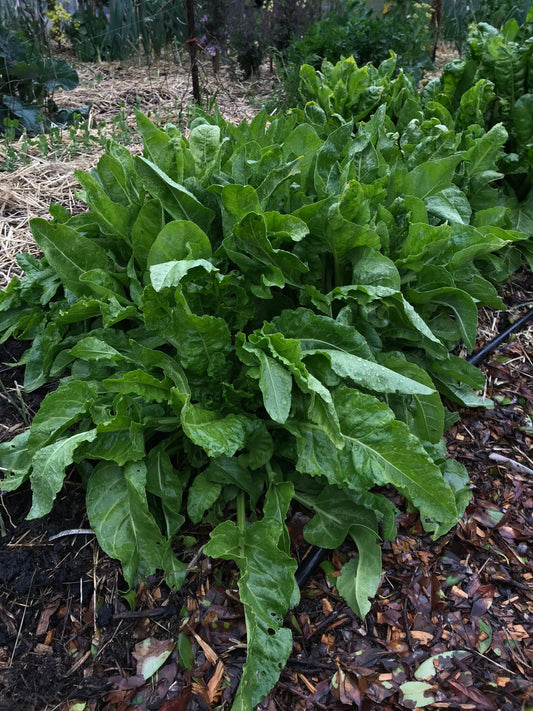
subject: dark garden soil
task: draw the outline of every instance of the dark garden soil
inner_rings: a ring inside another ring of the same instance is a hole
[[[260,707],[264,711],[356,708],[364,711],[422,707],[485,711],[511,711],[533,707],[533,558],[530,545],[533,528],[533,394],[532,331],[531,326],[492,354],[482,366],[487,375],[486,395],[495,401],[494,409],[461,412],[461,420],[448,432],[449,452],[465,464],[471,476],[473,499],[460,523],[447,536],[434,542],[423,533],[416,515],[406,512],[400,515],[398,540],[383,546],[384,574],[380,591],[364,624],[344,604],[334,586],[336,572],[352,551],[348,548],[328,553],[324,568],[317,568],[303,586],[301,604],[286,618],[294,637],[294,650],[275,690]],[[3,495],[0,502],[5,533],[0,539],[0,711],[179,711],[229,708],[245,657],[245,624],[238,599],[236,572],[229,564],[206,560],[200,553],[209,531],[198,527],[188,531],[197,541],[179,554],[191,567],[187,584],[180,592],[170,591],[161,579],[152,578],[128,593],[117,563],[104,556],[91,533],[84,513],[82,485],[71,480],[60,495],[51,514],[42,520],[25,521],[32,495],[28,488]],[[25,426],[19,411],[34,412],[45,392],[33,393],[29,399],[20,393],[21,369],[1,370],[4,392],[0,401],[1,438],[8,439]],[[533,278],[527,273],[516,276],[506,294],[509,312],[482,311],[478,348],[525,312],[516,306],[533,301]],[[302,558],[309,552],[301,534],[306,514],[295,509],[288,520],[296,557]],[[157,674],[144,682],[142,665],[177,647],[172,652]],[[21,344],[9,343],[0,354],[1,362],[18,360]],[[406,681],[427,682],[426,696],[415,683],[412,700],[398,688]]]

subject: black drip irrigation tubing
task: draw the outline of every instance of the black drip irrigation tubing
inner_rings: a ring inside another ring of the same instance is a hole
[[[528,321],[533,318],[533,307],[526,314],[487,344],[478,352],[470,357],[467,362],[475,366],[482,362],[487,356],[514,333],[524,328]],[[303,560],[298,567],[295,574],[296,582],[300,588],[306,583],[314,570],[327,556],[329,550],[319,547],[313,547],[310,552]]]
[[[494,350],[511,335],[515,332],[521,330],[533,316],[533,308],[530,308],[526,314],[504,331],[483,347],[478,353],[473,355],[467,362],[476,366],[486,358],[490,352]]]

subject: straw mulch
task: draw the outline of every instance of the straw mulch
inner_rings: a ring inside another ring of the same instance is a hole
[[[104,134],[111,137],[122,128],[115,117],[123,110],[128,127],[135,127],[134,108],[138,108],[157,122],[172,122],[186,129],[193,101],[187,57],[174,53],[147,66],[136,60],[125,63],[116,62],[77,65],[70,56],[66,58],[77,67],[80,78],[80,86],[71,92],[56,92],[54,99],[59,106],[80,106],[92,103],[90,135],[95,139],[90,147],[85,146],[80,135],[76,156],[72,158],[72,141],[68,131],[63,131],[61,138],[64,147],[44,157],[36,145],[27,152],[28,163],[11,172],[0,172],[0,288],[4,288],[13,276],[22,273],[16,262],[16,255],[21,252],[39,254],[39,248],[33,240],[28,221],[35,217],[47,217],[50,202],[58,202],[74,212],[84,210],[84,204],[75,196],[78,186],[74,173],[75,169],[91,170],[104,150],[96,141],[96,136]],[[200,57],[200,76],[205,108],[216,101],[223,116],[234,123],[253,118],[266,99],[272,86],[277,80],[267,65],[255,80],[242,82],[225,67],[215,76],[209,59]],[[142,151],[139,140],[134,136],[128,148],[134,153]],[[0,139],[0,166],[6,159],[8,146]],[[24,139],[20,138],[17,147],[24,150]]]

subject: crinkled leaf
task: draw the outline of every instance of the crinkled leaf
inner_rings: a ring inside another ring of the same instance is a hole
[[[62,438],[42,448],[32,458],[32,470],[30,477],[33,495],[32,506],[28,515],[28,519],[40,518],[51,511],[56,495],[62,488],[66,467],[73,463],[75,451],[81,443],[94,441],[97,433],[95,429]]]
[[[244,448],[251,423],[248,417],[244,415],[232,415],[222,416],[218,413],[195,406],[187,402],[181,412],[181,423],[185,434],[197,445],[203,448],[210,457],[217,457],[224,454],[231,457],[239,450]]]
[[[167,378],[160,380],[150,374],[140,370],[131,370],[120,377],[103,379],[102,384],[107,390],[124,394],[129,394],[141,396],[148,402],[165,402],[169,400],[170,389],[172,385],[171,381]]]
[[[145,458],[144,425],[133,420],[128,415],[118,414],[109,421],[99,423],[97,427],[97,436],[88,444],[82,447],[83,457],[90,459],[102,459],[106,461],[115,462],[121,466],[131,462],[136,462]]]
[[[188,312],[186,308],[180,304],[173,304],[164,293],[159,294],[149,287],[145,290],[143,304],[146,326],[154,331],[176,348],[182,368],[203,377],[209,372],[210,364],[219,356],[226,358],[231,348],[231,336],[227,323],[224,319],[207,314],[200,316]]]
[[[88,411],[97,395],[97,387],[81,381],[73,381],[59,386],[57,390],[47,394],[33,420],[31,426],[28,439],[28,449],[33,455],[72,425],[82,419]]]
[[[341,388],[335,393],[334,400],[345,445],[341,450],[334,447],[321,429],[308,423],[289,420],[285,426],[296,436],[297,448],[297,470],[316,476],[326,476],[331,483],[347,486],[355,491],[369,488],[377,482],[381,484],[392,484],[419,509],[423,520],[427,518],[452,525],[457,515],[455,500],[453,493],[417,438],[412,435],[405,424],[396,420],[388,407],[373,397],[348,388]]]
[[[143,463],[131,464],[123,468],[113,463],[106,463],[96,466],[89,479],[87,490],[87,509],[90,523],[96,534],[100,545],[109,556],[120,560],[126,580],[131,586],[138,575],[145,577],[161,569],[173,573],[174,584],[183,579],[185,566],[171,553],[169,542],[162,536],[161,532],[148,508],[146,497],[146,467]]]
[[[179,261],[171,261],[162,263],[158,263],[150,267],[150,280],[155,291],[159,292],[164,288],[177,286],[182,279],[193,269],[200,267],[207,271],[217,271],[212,263],[204,259],[182,259]]]
[[[261,264],[278,268],[288,282],[298,284],[301,280],[301,275],[308,271],[308,267],[295,255],[287,251],[273,248],[267,236],[267,230],[264,216],[256,213],[248,213],[234,228],[234,241],[237,247]]]
[[[277,681],[292,648],[292,639],[290,631],[282,627],[284,617],[292,601],[295,588],[294,577],[296,562],[289,554],[283,542],[287,540],[285,526],[277,513],[282,509],[284,519],[292,494],[292,485],[284,482],[273,486],[278,489],[278,505],[271,507],[269,503],[272,493],[267,494],[266,510],[273,513],[254,523],[244,531],[228,521],[221,524],[211,533],[211,539],[204,550],[206,554],[216,558],[235,560],[239,566],[241,575],[238,585],[245,612],[247,632],[247,658],[233,707],[242,711],[251,709],[264,698]]]
[[[202,519],[206,511],[216,502],[220,495],[222,488],[221,484],[211,481],[205,473],[199,473],[189,486],[188,490],[187,505],[187,512],[190,518],[193,523],[199,523]]]

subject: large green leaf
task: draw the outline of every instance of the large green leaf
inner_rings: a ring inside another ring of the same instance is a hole
[[[47,394],[42,403],[32,422],[27,442],[28,449],[33,455],[86,415],[97,395],[97,387],[81,381],[72,381],[59,386],[57,390]]]
[[[78,296],[88,296],[92,294],[90,287],[80,282],[80,276],[86,272],[97,267],[112,272],[113,264],[105,249],[90,239],[84,236],[77,231],[65,225],[52,223],[40,218],[33,218],[30,223],[33,235],[37,243],[43,251],[49,263],[55,270],[67,288]]]
[[[389,397],[388,404],[394,411],[397,417],[408,424],[412,432],[421,440],[435,443],[439,442],[444,433],[445,415],[444,407],[438,393],[435,391],[431,394],[424,395],[412,393],[411,397],[403,397],[399,398]],[[431,388],[435,387],[429,375],[417,365],[397,356],[391,354],[383,357],[383,362],[388,368],[408,376],[412,379],[422,383]]]
[[[160,335],[164,340],[173,344],[179,354],[181,366],[187,370],[202,377],[209,373],[213,364],[221,357],[226,358],[231,348],[231,336],[227,323],[224,319],[207,314],[200,316],[191,313],[184,305],[173,303],[165,293],[159,294],[149,287],[145,289],[143,306],[146,326]]]
[[[322,382],[309,371],[303,360],[303,352],[297,339],[286,338],[280,333],[272,333],[264,334],[265,329],[271,330],[269,326],[265,326],[262,333],[251,334],[249,340],[253,348],[267,349],[274,358],[282,363],[291,374],[301,391],[311,396],[307,413],[311,421],[318,424],[336,446],[342,446],[342,440],[338,426],[338,420],[330,391]]]
[[[181,413],[181,423],[185,434],[197,445],[203,448],[210,457],[218,457],[224,454],[231,457],[237,450],[243,449],[249,432],[251,428],[251,421],[244,415],[230,415],[222,416],[218,413],[197,407],[187,402],[183,407]]]
[[[289,415],[291,402],[292,376],[279,362],[267,355],[262,351],[258,349],[257,354],[260,364],[260,372],[259,383],[263,396],[264,405],[268,413],[273,420],[280,423],[284,423]]]
[[[226,520],[211,533],[211,539],[203,551],[212,557],[235,560],[239,566],[241,574],[238,584],[241,600],[244,606],[247,632],[247,659],[232,709],[234,711],[249,711],[266,696],[277,681],[292,648],[292,639],[290,631],[282,626],[284,617],[294,600],[296,562],[289,554],[286,543],[288,539],[283,521],[292,495],[292,485],[284,482],[273,486],[267,495],[264,518],[243,529]],[[271,501],[275,495],[276,502]]]
[[[457,166],[463,158],[461,152],[454,155],[448,156],[437,160],[425,162],[416,167],[411,171],[405,174],[403,187],[406,194],[425,199],[430,198],[445,189],[449,188],[452,184],[454,173]]]
[[[176,220],[166,224],[156,237],[149,250],[147,257],[147,265],[150,266],[166,262],[182,260],[207,259],[211,256],[212,252],[210,241],[206,234],[195,223],[185,220]]]
[[[177,286],[182,279],[187,275],[190,270],[200,267],[207,271],[215,271],[216,269],[212,263],[204,259],[181,259],[178,261],[172,261],[161,263],[157,263],[150,267],[150,280],[153,287],[158,292],[165,288]]]
[[[422,519],[428,518],[452,526],[457,514],[453,493],[417,438],[412,435],[405,424],[396,420],[391,410],[375,398],[349,388],[340,388],[333,397],[345,445],[343,449],[337,449],[319,427],[302,421],[290,420],[284,425],[296,436],[298,470],[316,476],[325,476],[332,483],[358,491],[369,488],[374,483],[393,485],[420,510]]]
[[[295,255],[285,250],[273,248],[267,236],[267,228],[264,216],[256,213],[248,213],[234,228],[234,234],[233,238],[236,246],[261,264],[270,265],[279,269],[287,281],[292,284],[298,284],[301,280],[301,275],[308,271],[308,267]]]
[[[115,462],[121,466],[131,462],[138,462],[144,459],[145,453],[144,425],[125,414],[120,413],[111,419],[98,424],[96,437],[88,444],[83,446],[81,450],[83,457],[90,459],[100,459],[111,462]]]
[[[192,129],[189,141],[190,149],[196,165],[196,172],[201,182],[209,177],[215,171],[217,171],[220,160],[219,154],[221,145],[220,133],[220,129],[217,125],[201,124],[196,126]]]
[[[145,269],[147,265],[148,253],[157,236],[161,231],[164,225],[164,215],[162,206],[160,200],[154,199],[145,202],[140,210],[132,227],[132,248],[133,254],[141,269]]]
[[[193,194],[182,185],[176,182],[167,174],[156,165],[144,157],[136,157],[136,167],[142,179],[146,189],[153,197],[158,198],[165,209],[175,220],[185,220],[193,222],[204,232],[208,231],[214,216],[213,210],[201,204]]]
[[[160,445],[149,451],[146,461],[147,470],[146,485],[147,491],[160,499],[166,525],[166,533],[169,540],[180,529],[185,520],[181,512],[183,488],[179,474],[173,466],[170,457],[162,445]]]
[[[172,384],[171,380],[167,378],[161,380],[142,370],[130,370],[121,377],[107,378],[102,381],[102,385],[109,391],[125,394],[129,394],[141,396],[147,402],[168,402],[170,395],[170,388]]]
[[[109,197],[107,193],[89,174],[79,170],[75,170],[75,175],[78,181],[84,190],[85,195],[85,199],[100,227],[105,234],[118,237],[129,243],[131,242],[131,227],[136,216],[136,212],[132,207],[126,208],[123,204],[115,202]]]
[[[102,359],[119,360],[123,360],[124,357],[118,350],[101,339],[93,336],[89,336],[80,339],[70,351],[70,355],[76,358],[80,358],[84,360],[98,360]]]
[[[158,127],[146,116],[140,112],[136,110],[136,120],[139,131],[143,139],[143,143],[146,154],[152,162],[173,179],[179,180],[175,146],[167,132]]]
[[[313,349],[306,352],[310,354],[321,354],[328,359],[335,373],[344,379],[351,380],[367,389],[379,392],[393,393],[398,392],[410,394],[431,395],[434,390],[430,387],[389,369],[374,362],[360,358],[354,355],[336,350],[324,349]]]
[[[426,305],[430,312],[442,306],[453,318],[456,326],[469,352],[473,350],[475,343],[478,317],[476,304],[469,294],[453,287],[444,287],[425,291],[408,290],[408,297],[412,303]]]
[[[292,310],[285,310],[273,320],[274,325],[287,337],[298,340],[302,353],[323,349],[336,350],[342,353],[351,354],[369,360],[373,360],[372,352],[365,338],[352,326],[348,326],[327,316],[318,315],[307,309],[299,308]]]
[[[32,461],[32,470],[30,477],[33,495],[32,506],[28,515],[28,519],[40,518],[51,511],[55,497],[62,488],[66,467],[73,463],[75,451],[81,443],[94,441],[97,433],[95,429],[90,430],[59,439],[44,447],[34,454]]]
[[[165,539],[148,508],[146,497],[146,486],[147,476],[146,465],[140,462],[121,467],[113,463],[102,463],[95,468],[89,479],[87,489],[87,509],[90,522],[104,551],[110,556],[120,560],[126,580],[131,586],[138,575],[145,577],[159,570],[164,570],[169,573],[173,584],[179,584],[184,578],[185,565],[176,559],[171,551],[169,541]]]
[[[199,473],[189,486],[187,500],[187,512],[189,517],[193,523],[199,523],[202,519],[206,511],[216,502],[220,495],[222,488],[221,484],[212,481],[203,473]]]

